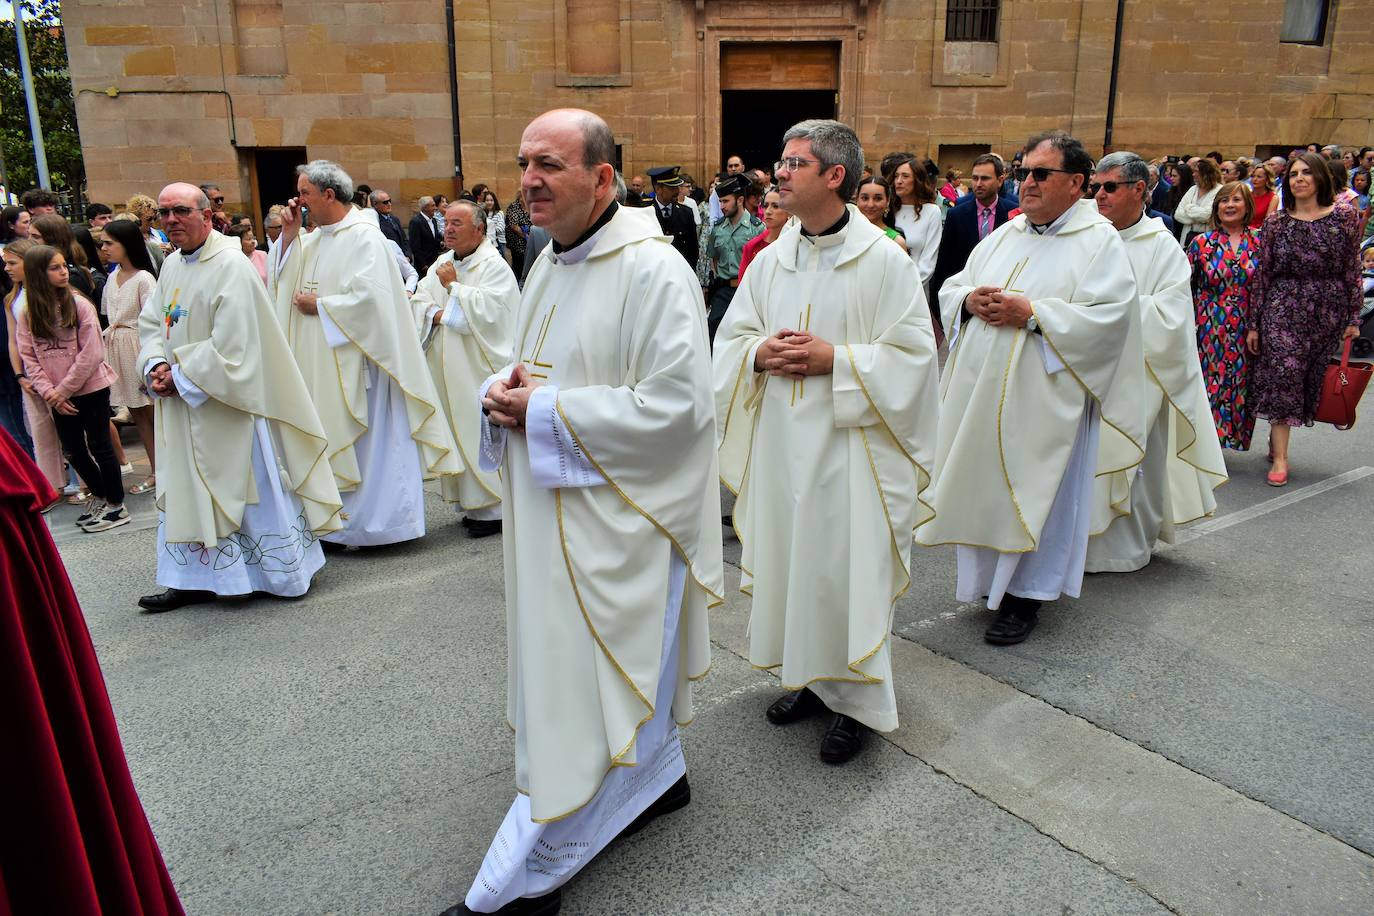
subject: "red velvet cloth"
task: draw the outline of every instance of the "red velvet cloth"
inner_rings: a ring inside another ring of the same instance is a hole
[[[0,914],[115,914],[133,916],[184,913],[129,774],[111,705],[87,627],[64,567],[39,510],[57,498],[40,471],[5,432],[0,429],[0,737]]]

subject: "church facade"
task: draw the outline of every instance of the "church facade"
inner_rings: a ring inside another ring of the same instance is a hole
[[[519,184],[514,158],[523,126],[542,110],[562,105],[590,108],[604,116],[615,131],[621,168],[630,176],[657,165],[678,165],[703,181],[733,152],[755,165],[776,158],[783,128],[804,117],[836,117],[855,126],[872,162],[891,150],[909,150],[963,170],[982,151],[1008,153],[1039,129],[1069,129],[1093,151],[1272,153],[1310,142],[1374,146],[1374,0],[1166,0],[1120,5],[1112,0],[746,0],[365,0],[69,0],[63,10],[91,199],[114,203],[174,180],[215,181],[226,191],[230,209],[257,215],[292,191],[294,163],[335,158],[360,181],[390,191],[405,216],[422,194],[455,193],[459,168],[464,184],[488,183],[505,204]]]

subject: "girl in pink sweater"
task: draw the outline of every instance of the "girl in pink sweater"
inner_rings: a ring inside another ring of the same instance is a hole
[[[19,319],[17,333],[25,374],[35,390],[50,407],[62,446],[72,466],[94,493],[76,524],[89,532],[105,531],[128,523],[121,472],[109,435],[110,387],[116,375],[105,362],[101,330],[94,305],[71,291],[65,257],[53,247],[38,245],[24,253],[26,309]]]

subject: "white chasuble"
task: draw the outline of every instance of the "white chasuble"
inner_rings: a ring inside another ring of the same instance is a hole
[[[176,587],[209,589],[224,594],[260,590],[281,594],[303,593],[310,579],[294,575],[315,561],[306,556],[316,537],[339,529],[341,499],[330,471],[326,434],[257,274],[236,241],[213,231],[199,250],[173,253],[164,263],[157,287],[140,314],[140,371],[145,375],[161,363],[168,363],[182,396],[156,399],[157,505],[160,511],[158,582]],[[185,581],[173,568],[193,553],[198,565],[209,563],[222,574]]]
[[[1059,591],[1077,594],[1092,507],[1091,474],[1104,479],[1112,514],[1129,512],[1130,479],[1144,455],[1146,421],[1143,408],[1144,376],[1139,310],[1129,258],[1115,228],[1087,202],[1079,202],[1042,233],[1031,229],[1024,214],[1001,226],[975,247],[964,270],[947,280],[939,294],[945,327],[959,329],[941,380],[942,416],[931,497],[936,517],[916,534],[919,544],[950,544],[1007,555],[1029,554],[1053,545],[1058,576],[1044,573],[1045,557],[1031,558],[1024,576],[1051,587],[1018,592],[1010,564],[975,587],[965,582],[965,568],[991,574],[990,561],[961,557],[960,595],[983,589],[997,609],[1001,591],[986,588],[996,580],[1023,597],[1056,597]],[[960,326],[962,302],[978,286],[996,287],[1028,297],[1041,331],[993,326],[973,316]]]
[[[778,669],[783,685],[792,690],[808,684],[831,708],[884,732],[897,726],[887,645],[894,602],[910,585],[909,559],[912,531],[932,518],[923,496],[929,482],[938,424],[936,349],[930,313],[912,260],[851,206],[848,223],[839,232],[808,239],[795,221],[753,261],[716,335],[714,366],[722,480],[737,496],[732,520],[742,545],[742,590],[751,595],[750,661],[759,668]],[[835,346],[833,374],[794,381],[754,370],[755,352],[764,339],[785,328],[812,333]]]
[[[1099,481],[1095,502],[1095,531],[1109,521],[1109,527],[1089,543],[1087,571],[1130,572],[1147,565],[1156,538],[1173,543],[1174,527],[1213,514],[1216,504],[1212,491],[1227,481],[1227,471],[1206,392],[1197,348],[1190,264],[1174,238],[1159,219],[1145,217],[1121,233],[1137,281],[1147,377],[1144,394],[1145,413],[1150,423],[1145,458],[1131,488],[1131,516],[1112,518],[1109,487]]]
[[[457,447],[460,474],[441,478],[442,497],[466,510],[499,509],[501,484],[498,473],[482,471],[477,464],[481,420],[480,405],[473,394],[491,374],[511,362],[512,330],[521,295],[513,272],[490,241],[485,240],[468,256],[456,262],[452,251],[445,251],[425,275],[411,301],[430,371]],[[444,264],[454,264],[458,278],[446,288],[437,277],[437,269]],[[433,320],[436,313],[441,317],[438,326]]]
[[[509,667],[508,718],[516,733],[516,779],[533,823],[544,824],[577,814],[595,798],[612,770],[658,761],[660,746],[644,747],[644,731],[669,696],[677,722],[691,720],[691,679],[703,676],[710,662],[706,608],[722,601],[723,577],[708,345],[699,284],[692,270],[662,235],[653,211],[620,208],[592,238],[560,256],[547,248],[529,275],[514,326],[513,363],[525,365],[543,386],[531,399],[527,433],[507,433],[484,424],[484,456],[502,462]],[[535,441],[562,442],[562,456],[590,466],[580,471],[539,471]],[[674,556],[685,568],[678,586],[672,574]],[[668,609],[678,604],[681,610],[668,635]],[[678,655],[671,660],[664,649],[676,639]]]
[[[422,478],[458,473],[457,452],[415,331],[413,313],[384,236],[360,211],[351,210],[338,222],[298,237],[289,247],[278,245],[272,278],[277,314],[328,435],[331,463],[344,503],[345,528],[327,539],[346,544],[386,544],[410,539],[424,534]],[[296,292],[311,292],[318,296],[318,315],[305,315],[291,303]]]

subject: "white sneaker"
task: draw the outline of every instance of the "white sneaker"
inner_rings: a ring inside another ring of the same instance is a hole
[[[84,526],[84,530],[89,533],[96,533],[106,531],[129,523],[130,517],[124,505],[113,507],[107,505],[98,516]]]

